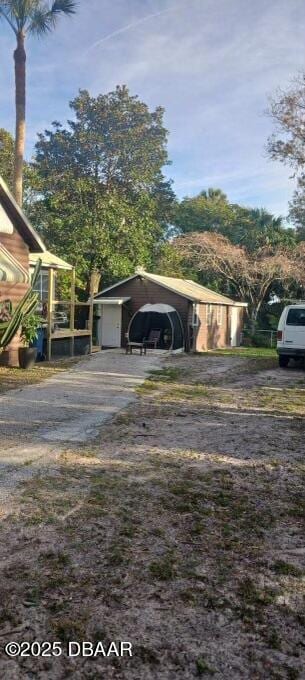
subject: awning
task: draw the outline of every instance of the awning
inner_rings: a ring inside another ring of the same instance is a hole
[[[35,266],[39,258],[42,262],[42,268],[53,269],[59,269],[67,271],[71,271],[74,267],[61,258],[49,251],[46,251],[42,253],[30,253],[29,257],[29,261],[31,266]]]
[[[104,298],[94,299],[93,302],[94,305],[117,305],[121,306],[132,298],[128,297],[123,297],[121,298]]]

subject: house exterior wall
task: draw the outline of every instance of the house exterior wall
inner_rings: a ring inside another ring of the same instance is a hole
[[[29,268],[29,249],[25,242],[17,230],[15,228],[13,234],[8,234],[0,233],[0,242],[28,272]],[[14,307],[15,307],[27,291],[28,287],[27,283],[4,282],[0,282],[0,302],[6,299],[10,299]],[[18,349],[20,345],[20,340],[18,334],[17,334],[5,352],[0,355],[0,363],[14,366],[18,365]]]
[[[126,335],[131,318],[142,306],[148,303],[152,304],[161,303],[170,305],[177,310],[181,319],[184,331],[186,349],[189,349],[188,332],[188,327],[189,311],[192,305],[187,299],[153,282],[138,276],[104,293],[102,297],[130,297],[131,299],[122,309],[122,347],[126,344]]]

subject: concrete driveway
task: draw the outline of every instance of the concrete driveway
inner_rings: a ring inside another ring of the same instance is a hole
[[[76,445],[87,442],[95,436],[103,423],[112,417],[136,398],[135,387],[143,382],[150,371],[160,366],[161,360],[160,356],[149,352],[145,357],[137,354],[127,356],[120,350],[107,350],[86,358],[67,370],[38,384],[7,392],[0,396],[0,500],[6,498],[16,483],[30,477],[38,467],[47,465],[49,460],[59,455],[61,450],[72,444]]]

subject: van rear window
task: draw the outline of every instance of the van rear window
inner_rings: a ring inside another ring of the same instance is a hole
[[[286,323],[287,325],[300,326],[305,326],[305,308],[297,308],[293,309],[290,309],[288,313]]]

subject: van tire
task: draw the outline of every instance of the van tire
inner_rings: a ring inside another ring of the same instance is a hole
[[[279,366],[282,368],[286,368],[288,366],[290,357],[285,355],[279,355]]]

